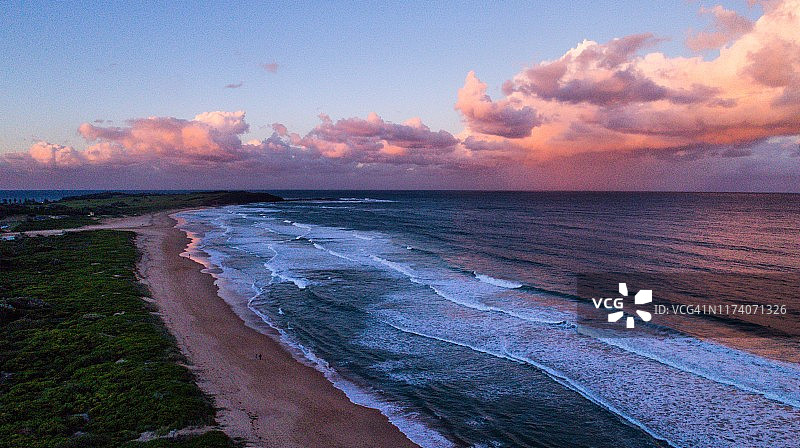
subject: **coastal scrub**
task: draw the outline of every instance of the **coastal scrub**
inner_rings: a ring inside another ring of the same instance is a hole
[[[234,443],[219,430],[198,435],[133,443],[146,431],[165,436],[173,429],[214,426],[215,410],[210,400],[200,391],[170,335],[144,299],[148,291],[136,280],[134,270],[137,257],[133,232],[94,231],[0,242],[0,405],[0,447],[66,447],[75,446],[110,447],[232,447]]]

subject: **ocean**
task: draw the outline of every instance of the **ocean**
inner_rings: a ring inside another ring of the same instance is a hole
[[[320,370],[354,402],[379,409],[413,441],[425,447],[471,446],[594,447],[800,447],[800,343],[791,329],[798,323],[800,256],[800,195],[693,193],[448,192],[276,192],[299,201],[226,207],[179,213],[179,225],[194,237],[188,255],[208,265],[226,302],[255,312],[300,360]],[[754,323],[714,316],[665,319],[637,323],[642,333],[595,333],[582,324],[580,310],[590,302],[575,290],[580,274],[598,272],[619,275],[630,272],[707,278],[705,286],[725,283],[718,279],[777,278],[786,292],[777,297],[789,310],[777,317],[777,334],[767,317]]]

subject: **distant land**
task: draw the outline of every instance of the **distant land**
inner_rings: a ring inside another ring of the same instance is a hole
[[[104,192],[65,197],[55,201],[46,200],[42,202],[31,199],[4,199],[0,201],[0,231],[26,231],[65,228],[72,228],[95,223],[101,218],[129,216],[168,210],[199,207],[231,205],[258,202],[270,202],[283,201],[281,197],[262,192],[236,191],[208,191],[206,192],[171,193],[144,193]]]

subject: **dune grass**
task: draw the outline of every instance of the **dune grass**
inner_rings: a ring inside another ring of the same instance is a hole
[[[47,237],[24,238],[0,243],[0,447],[197,447],[231,447],[235,444],[219,430],[181,440],[158,439],[145,443],[131,442],[147,431],[164,434],[173,429],[214,424],[215,408],[197,386],[172,338],[143,297],[148,291],[136,281],[134,270],[137,255],[132,232],[94,231]]]

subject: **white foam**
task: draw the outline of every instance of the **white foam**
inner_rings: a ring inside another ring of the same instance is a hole
[[[447,283],[440,280],[436,280],[426,279],[409,267],[403,265],[374,255],[370,258],[388,267],[407,276],[412,282],[424,285],[428,287],[441,298],[458,305],[469,308],[482,311],[502,313],[528,322],[539,323],[554,325],[563,325],[566,321],[566,316],[560,314],[553,318],[549,318],[538,313],[522,313],[491,305],[488,305],[475,300],[469,300],[475,295],[475,291],[459,294],[455,294],[449,293],[445,288]]]
[[[567,322],[566,318],[556,318],[561,316],[554,318],[549,318],[549,313],[541,313],[545,316],[532,312],[520,312],[499,307],[483,304],[479,302],[462,300],[457,294],[450,294],[440,287],[429,284],[426,285],[431,289],[440,297],[457,305],[480,311],[493,312],[503,314],[527,322],[552,325],[563,325]]]
[[[689,337],[678,337],[666,339],[623,337],[625,338],[597,338],[608,344],[672,367],[724,385],[732,386],[740,390],[761,395],[767,398],[800,409],[800,370],[795,366],[778,361],[768,360],[755,355],[707,341],[702,341]]]
[[[313,243],[313,246],[318,249],[326,252],[333,256],[350,261],[356,262],[356,259],[347,256],[341,253],[326,248],[320,244],[316,243]]]
[[[389,322],[383,322],[387,325],[399,331],[463,347],[484,354],[517,362],[521,362],[535,367],[560,384],[580,394],[589,400],[615,414],[639,428],[654,438],[664,441],[673,447],[677,447],[677,445],[652,429],[646,426],[640,421],[634,417],[627,414],[612,404],[609,403],[563,373],[557,370],[528,358],[515,356],[507,352],[501,353],[445,338],[439,337],[400,327]]]
[[[401,273],[406,276],[412,279],[418,279],[417,273],[412,269],[403,265],[383,258],[375,255],[372,255],[370,258],[396,271]]]
[[[363,198],[339,198],[339,201],[346,202],[350,202],[373,203],[393,203],[398,201],[389,200],[385,199]]]
[[[289,282],[294,284],[298,289],[305,289],[312,283],[304,278],[293,277],[289,275],[282,273],[278,271],[271,271],[273,276],[285,282]],[[265,265],[266,269],[270,269],[269,267]]]
[[[486,283],[503,288],[511,289],[515,289],[519,288],[523,286],[522,284],[514,281],[495,278],[488,275],[483,274],[473,271],[473,273],[477,279],[485,283]]]

